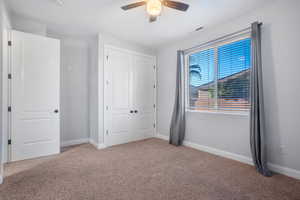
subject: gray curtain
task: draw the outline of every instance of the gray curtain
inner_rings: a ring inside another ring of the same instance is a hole
[[[265,120],[264,115],[263,94],[262,71],[261,43],[261,23],[256,22],[251,25],[252,49],[252,61],[251,78],[250,83],[251,81],[250,90],[251,91],[250,98],[251,103],[250,124],[250,143],[253,161],[256,168],[258,172],[265,176],[271,176],[271,172],[269,170],[267,166],[266,146],[265,131]]]
[[[176,87],[175,102],[173,112],[170,129],[170,136],[169,143],[178,146],[182,145],[184,139],[185,133],[185,95],[184,68],[184,52],[180,50],[178,51],[177,52],[177,62]]]

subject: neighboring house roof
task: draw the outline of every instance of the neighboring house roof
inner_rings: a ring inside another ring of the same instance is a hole
[[[235,81],[235,82],[239,81],[241,82],[246,80],[250,72],[250,69],[246,69],[246,70],[241,71],[233,74],[231,75],[218,80],[219,84],[221,82],[226,88],[226,85],[230,85],[230,82]],[[209,82],[200,86],[190,86],[190,93],[194,96],[198,95],[198,92],[199,90],[204,91],[208,91],[209,89],[214,87],[214,81],[210,81],[212,82]],[[242,89],[244,88],[242,88],[238,86],[238,88]],[[239,85],[237,82],[236,85]]]

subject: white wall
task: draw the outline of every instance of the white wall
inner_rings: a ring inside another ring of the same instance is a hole
[[[88,74],[89,84],[89,128],[90,140],[97,145],[98,141],[98,93],[98,36],[89,41],[89,45],[90,43],[89,54],[89,59],[90,61]]]
[[[6,159],[5,149],[7,149],[7,138],[5,133],[7,132],[6,119],[4,116],[6,112],[3,110],[7,108],[7,101],[5,94],[7,90],[7,83],[4,81],[7,77],[7,31],[10,27],[10,19],[9,14],[3,1],[1,0],[0,1],[0,54],[0,81],[1,85],[0,90],[0,114],[1,112],[0,119],[0,145],[1,143],[0,152],[0,184],[2,183],[3,179],[3,163]]]
[[[100,33],[98,36],[98,66],[94,66],[89,75],[90,80],[92,80],[90,83],[90,117],[91,115],[90,121],[92,121],[95,123],[90,124],[91,138],[95,143],[100,144],[104,143],[103,122],[103,107],[104,101],[103,97],[104,93],[103,82],[104,70],[103,72],[104,66],[104,45],[110,45],[146,54],[150,55],[154,55],[157,53],[152,49],[146,48],[142,46],[132,43],[126,41],[120,40],[108,34]]]
[[[61,103],[60,108],[61,112],[61,141],[63,145],[76,140],[81,140],[88,139],[89,137],[88,121],[89,117],[88,112],[88,79],[89,57],[89,47],[86,41],[70,39],[66,39],[62,38],[61,42]]]
[[[287,167],[290,173],[292,171],[300,177],[300,161],[299,157],[300,125],[299,121],[300,111],[299,103],[300,101],[300,92],[299,76],[300,72],[299,63],[300,27],[299,18],[300,1],[296,0],[279,0],[272,4],[223,24],[195,33],[188,38],[179,41],[172,44],[162,46],[159,51],[158,56],[158,129],[159,133],[167,136],[169,133],[169,127],[173,106],[175,90],[176,50],[188,48],[233,32],[240,30],[249,26],[251,22],[260,21],[264,23],[262,30],[262,47],[264,87],[267,135],[268,151],[269,161],[281,167]],[[201,113],[187,113],[186,141],[233,153],[250,159],[249,134],[249,118],[246,116],[235,116],[229,115]],[[299,170],[294,172],[292,169]]]
[[[57,33],[47,32],[47,36],[59,39],[61,42],[61,75],[60,79],[61,83],[60,87],[60,108],[61,124],[60,122],[61,130],[61,142],[62,146],[66,146],[76,144],[88,142],[90,136],[89,123],[89,79],[88,75],[91,64],[91,55],[90,38],[76,38],[59,34]]]

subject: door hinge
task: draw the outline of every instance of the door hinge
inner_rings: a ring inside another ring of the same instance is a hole
[[[12,46],[12,41],[8,41],[8,46]]]
[[[106,106],[106,110],[108,110],[108,106]]]
[[[107,54],[106,58],[108,61],[109,56]]]
[[[156,67],[154,64],[153,68],[155,69]]]
[[[154,122],[153,127],[156,128],[156,124]]]
[[[8,145],[11,145],[12,143],[11,139],[8,140]]]
[[[108,130],[106,130],[106,135],[108,135]]]
[[[153,87],[154,87],[155,90],[156,87],[155,83]]]
[[[9,73],[8,75],[8,79],[12,79],[12,74]]]
[[[156,108],[156,106],[157,105],[153,104],[153,107]]]
[[[8,112],[11,112],[11,106],[8,107]]]

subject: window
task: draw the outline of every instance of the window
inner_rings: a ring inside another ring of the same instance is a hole
[[[216,44],[188,55],[188,98],[189,98],[188,105],[189,109],[194,110],[203,110],[210,111],[215,110],[246,111],[250,109],[249,96],[250,73],[251,61],[251,38],[244,38],[229,42]]]

